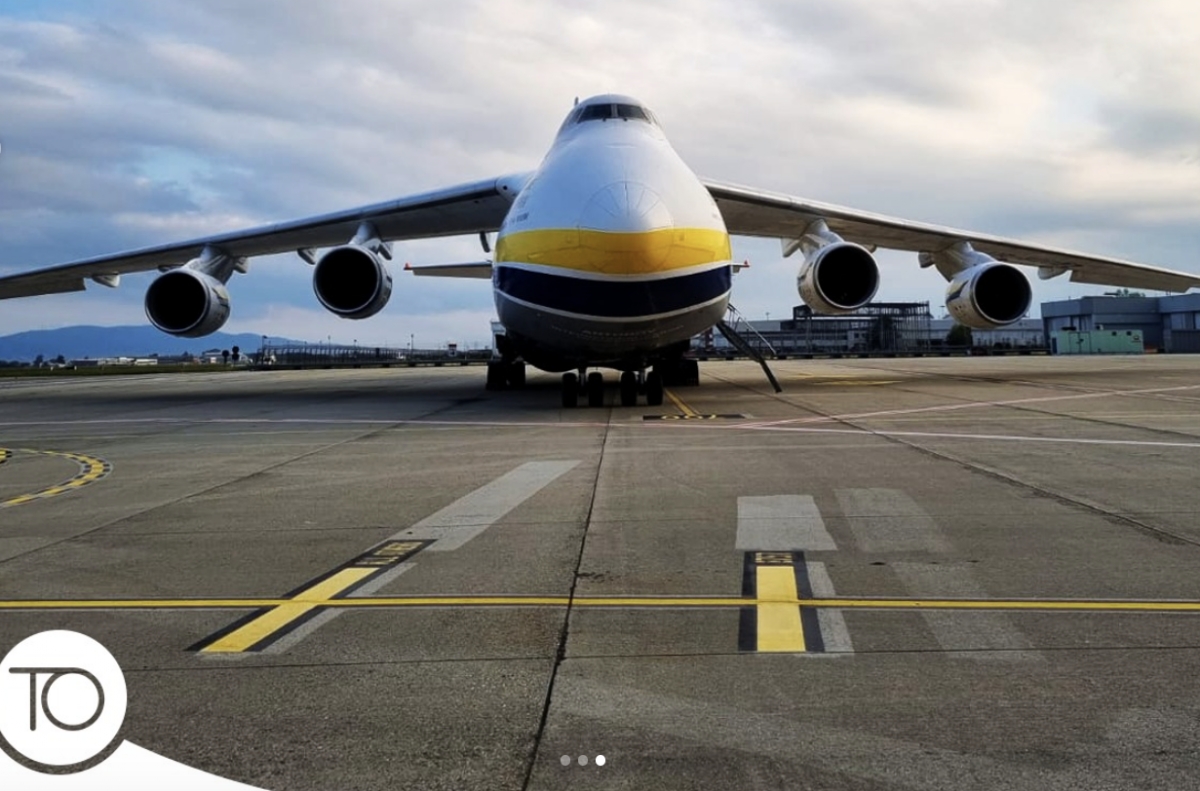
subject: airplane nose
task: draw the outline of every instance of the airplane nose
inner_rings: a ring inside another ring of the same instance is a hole
[[[630,181],[617,181],[609,184],[594,193],[585,205],[579,219],[579,247],[588,260],[588,269],[609,274],[644,274],[668,269],[673,243],[672,218],[667,206],[658,194],[641,183]]]
[[[616,233],[639,233],[670,228],[673,224],[671,213],[659,195],[643,184],[632,181],[619,181],[608,184],[593,194],[582,211],[579,222],[579,229]]]

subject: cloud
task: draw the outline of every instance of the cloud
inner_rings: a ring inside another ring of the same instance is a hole
[[[839,3],[615,0],[600,7],[498,0],[433,4],[208,0],[180,5],[133,0],[97,13],[90,4],[28,4],[0,13],[0,269],[10,271],[350,206],[535,166],[574,97],[616,90],[638,96],[654,108],[679,152],[702,175],[892,214],[1193,270],[1200,188],[1200,52],[1190,5],[1177,0],[1065,0],[1056,3],[845,0]],[[311,295],[308,267],[287,256],[254,262],[252,275],[234,279],[234,329],[292,334],[305,328],[374,337],[408,333],[486,341],[491,298],[486,285],[398,277],[394,301],[380,316],[355,325],[320,313]],[[145,278],[129,278],[119,291],[3,303],[0,332],[101,316],[119,323],[140,321]],[[790,313],[796,262],[780,263],[777,242],[737,240],[734,251],[756,265],[735,280],[735,304],[751,315]],[[943,282],[905,254],[886,254],[880,299],[942,299]],[[480,259],[477,240],[444,239],[401,246],[401,258],[427,263]],[[1034,281],[1037,300],[1083,294],[1082,287]]]

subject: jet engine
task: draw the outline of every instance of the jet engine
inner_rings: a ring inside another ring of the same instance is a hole
[[[359,233],[350,243],[329,250],[316,263],[313,276],[313,288],[318,299],[325,308],[342,318],[361,319],[375,315],[388,303],[392,290],[392,276],[381,258],[390,258],[390,248],[379,240],[373,227],[365,222]]]
[[[200,337],[215,332],[224,325],[230,314],[230,302],[227,288],[220,280],[206,273],[185,267],[170,271],[160,276],[150,286],[145,297],[145,311],[150,322],[161,331],[172,335],[191,338]]]
[[[1021,319],[1028,312],[1032,299],[1032,292],[1027,278],[1015,266],[993,261],[989,263],[981,263],[962,271],[953,278],[947,289],[946,306],[949,313],[961,324],[977,329],[989,329],[1006,326]]]
[[[814,312],[822,314],[847,314],[868,303],[876,293],[879,283],[879,272],[872,254],[860,245],[839,240],[814,249],[806,257],[797,278],[797,288],[801,298]]]

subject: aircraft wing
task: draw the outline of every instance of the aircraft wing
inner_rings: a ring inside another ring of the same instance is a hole
[[[823,219],[829,228],[850,242],[893,249],[935,253],[965,241],[976,250],[1005,262],[1038,267],[1040,277],[1045,279],[1069,272],[1073,282],[1181,292],[1200,285],[1200,275],[1071,251],[994,236],[905,220],[745,187],[706,180],[705,185],[719,206],[729,234],[796,239],[813,220]]]
[[[175,243],[97,257],[52,267],[0,277],[0,299],[84,290],[88,278],[113,286],[120,274],[179,266],[200,255],[206,246],[215,246],[234,259],[340,245],[349,241],[364,220],[373,223],[384,241],[491,232],[498,229],[527,176],[517,175],[474,182],[337,212]]]

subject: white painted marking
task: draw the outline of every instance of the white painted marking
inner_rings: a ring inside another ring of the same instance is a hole
[[[813,417],[797,418],[757,423],[754,427],[767,427],[857,419],[935,412],[953,411],[985,407],[993,407],[1117,396],[1134,396],[1200,389],[1200,385],[1188,385],[1120,391],[1104,391],[1078,394],[1036,397],[1018,399],[948,404],[924,407]]]
[[[842,609],[820,608],[817,612],[818,621],[826,653],[833,654],[853,653],[853,646],[844,618]],[[824,563],[811,561],[806,561],[808,578],[814,597],[821,598],[835,598],[835,590]]]
[[[424,551],[449,551],[457,549],[476,536],[549,484],[579,464],[579,460],[528,462],[458,500],[414,525],[391,536],[388,540],[430,540],[435,541]]]
[[[890,552],[915,552],[944,553],[950,551],[950,546],[932,518],[907,494],[898,490],[882,488],[865,489],[838,489],[836,495],[841,509],[860,549],[867,553]]]
[[[1001,661],[1037,661],[1043,658],[1005,613],[988,611],[960,612],[928,610],[921,613],[938,643],[953,658]],[[912,594],[919,598],[987,598],[987,594],[979,584],[966,564],[896,562],[889,565]]]
[[[813,497],[805,495],[738,497],[738,519],[736,549],[748,551],[832,551],[838,547],[827,531]]]
[[[1046,443],[1150,447],[1191,448],[1200,448],[1200,442],[1174,442],[1072,438],[1061,438],[1037,436],[1000,435],[939,432],[890,431],[859,429],[835,429],[781,426],[749,426],[742,425],[726,427],[724,431],[733,428],[751,429],[756,431],[838,434],[884,437],[913,437]]]

